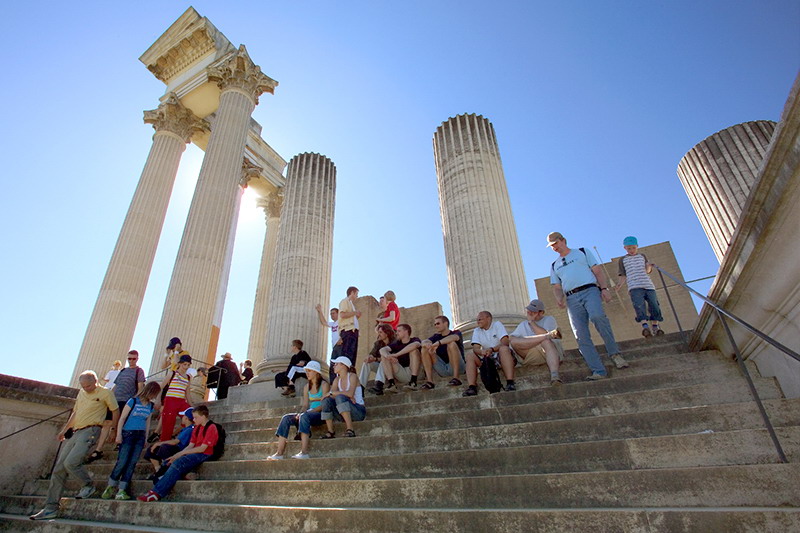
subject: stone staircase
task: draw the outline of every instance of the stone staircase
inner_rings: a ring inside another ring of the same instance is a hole
[[[461,391],[440,384],[435,390],[367,398],[368,418],[355,426],[358,438],[312,439],[310,460],[264,461],[274,450],[274,430],[282,414],[296,409],[299,399],[242,405],[212,404],[212,418],[225,426],[229,437],[224,458],[202,466],[199,481],[180,481],[169,498],[158,503],[63,499],[63,519],[37,524],[24,516],[41,507],[48,481],[29,481],[21,494],[0,496],[0,531],[178,531],[293,532],[300,531],[357,532],[454,531],[590,531],[661,532],[800,531],[800,494],[795,481],[800,475],[800,400],[784,400],[773,379],[754,378],[791,463],[781,465],[736,364],[717,352],[686,353],[677,334],[661,338],[621,343],[632,368],[611,371],[611,379],[595,382],[581,381],[588,371],[576,351],[569,353],[562,367],[563,387],[550,387],[546,368],[518,369],[518,392],[462,398]],[[116,456],[89,466],[101,490]],[[143,477],[151,472],[142,461],[134,478],[133,490],[137,495],[151,486]],[[287,456],[299,451],[299,442],[290,441]]]

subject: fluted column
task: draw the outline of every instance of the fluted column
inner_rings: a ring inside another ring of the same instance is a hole
[[[680,161],[677,173],[705,231],[717,258],[721,262],[727,249],[768,148],[776,123],[771,121],[754,121],[736,125],[717,132],[696,145]]]
[[[491,123],[482,116],[471,114],[451,118],[440,126],[434,134],[433,140],[450,298],[455,328],[469,331],[474,328],[477,313],[486,309],[508,326],[523,319],[523,308],[528,302],[528,293],[515,226],[494,129]]]
[[[262,92],[272,92],[277,83],[262,73],[249,57],[242,45],[233,56],[217,67],[209,68],[208,79],[218,84],[221,90],[219,106],[211,129],[211,133],[173,271],[156,343],[151,371],[156,370],[159,365],[164,348],[171,337],[176,336],[182,339],[184,347],[196,358],[210,362],[214,358],[219,331],[219,322],[227,277],[227,262],[232,244],[232,230],[241,193],[240,181],[244,150],[250,123],[250,116]]]
[[[327,309],[330,288],[336,179],[336,168],[331,160],[319,154],[304,153],[296,156],[289,162],[279,229],[272,288],[269,295],[267,326],[268,335],[262,361],[257,368],[258,372],[282,370],[290,359],[290,344],[293,339],[301,339],[305,344],[304,348],[314,360],[324,361],[327,353],[326,339],[327,329],[319,323],[315,307],[319,303]]]
[[[263,358],[266,343],[269,296],[273,279],[275,256],[281,209],[283,200],[283,191],[277,191],[268,197],[258,199],[258,206],[264,209],[265,214],[266,228],[256,292],[248,348],[248,358],[256,364]]]
[[[123,359],[132,341],[164,221],[181,156],[193,133],[208,126],[206,122],[199,119],[183,106],[174,94],[170,94],[166,101],[155,110],[144,112],[144,121],[154,127],[153,143],[109,263],[78,357],[71,381],[76,386],[78,374],[87,369],[94,369],[99,373],[110,366],[115,359]]]

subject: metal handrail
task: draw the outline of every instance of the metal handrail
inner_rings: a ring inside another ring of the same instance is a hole
[[[733,348],[735,357],[741,372],[746,380],[752,397],[756,404],[775,448],[781,463],[787,463],[788,461],[771,421],[744,361],[744,359],[731,331],[726,318],[730,319],[796,360],[800,362],[800,355],[785,346],[748,323],[720,306],[658,266],[653,264],[658,271],[665,292],[682,336],[684,336],[684,331],[678,318],[677,312],[667,287],[664,275],[670,278],[678,285],[696,295],[715,310]]]

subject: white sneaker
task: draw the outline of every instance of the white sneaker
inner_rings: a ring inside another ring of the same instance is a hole
[[[301,452],[292,456],[292,459],[309,459],[310,457],[309,455]]]
[[[87,485],[82,487],[78,493],[75,497],[77,499],[87,499],[94,495],[97,492],[93,485]]]
[[[406,384],[403,388],[403,390],[408,391],[415,391],[419,390],[418,385],[417,383],[408,383],[410,384]]]
[[[585,378],[585,380],[590,381],[595,381],[602,380],[607,378],[607,376],[594,372],[596,373],[593,373],[589,376]]]
[[[400,391],[396,384],[391,384],[393,385],[387,386],[383,389],[385,393],[390,393],[395,394],[400,392]]]
[[[272,461],[281,460],[285,459],[285,456],[284,455],[280,455],[276,453],[267,457],[267,460]]]
[[[621,369],[628,368],[629,364],[620,354],[616,354],[610,357],[616,366],[617,369]]]

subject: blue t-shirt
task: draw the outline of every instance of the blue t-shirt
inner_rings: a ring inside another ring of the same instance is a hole
[[[146,405],[141,402],[138,398],[132,398],[125,404],[131,409],[122,430],[131,431],[139,430],[142,431],[146,430],[146,423],[154,408],[154,404],[150,402]]]
[[[192,433],[195,425],[191,425],[182,429],[177,437],[179,441],[179,446],[182,450],[187,447],[191,439]]]
[[[597,280],[590,267],[598,264],[591,251],[584,249],[571,249],[570,253],[563,257],[560,257],[552,264],[550,278],[551,285],[562,284],[562,289],[565,293],[583,285],[593,284],[597,284]]]

